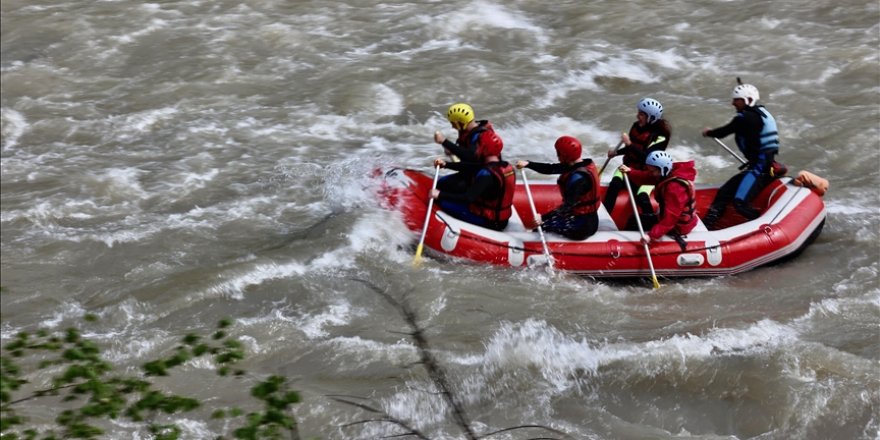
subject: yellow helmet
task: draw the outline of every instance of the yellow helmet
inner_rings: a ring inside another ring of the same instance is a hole
[[[447,117],[450,122],[460,130],[463,130],[465,126],[475,119],[473,108],[467,104],[461,103],[456,103],[449,107],[447,113]]]

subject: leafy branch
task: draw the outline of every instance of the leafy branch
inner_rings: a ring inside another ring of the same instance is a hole
[[[180,437],[181,429],[173,423],[165,424],[155,422],[158,416],[188,412],[201,407],[200,402],[194,398],[162,392],[154,388],[150,378],[169,375],[171,370],[201,356],[210,356],[218,366],[217,375],[240,377],[246,372],[235,368],[236,363],[246,357],[241,342],[227,334],[232,322],[226,319],[219,321],[218,328],[207,341],[195,334],[187,334],[169,356],[145,363],[139,376],[113,375],[113,365],[104,360],[97,344],[82,337],[80,330],[73,328],[53,333],[42,329],[32,334],[23,331],[2,348],[0,359],[0,434],[5,439],[44,439],[69,438],[92,439],[105,434],[97,422],[122,418],[138,423],[157,440],[174,440]],[[264,403],[262,411],[246,414],[238,408],[217,410],[213,414],[214,418],[243,417],[245,424],[232,433],[238,439],[282,439],[285,432],[291,440],[298,440],[297,422],[289,412],[291,405],[300,402],[300,397],[280,376],[272,376],[252,387],[251,396]],[[58,428],[41,433],[27,425],[28,420],[17,413],[17,406],[27,401],[52,397],[59,399],[67,406],[55,419]],[[26,377],[50,368],[61,372],[51,377],[51,386],[18,396],[29,383]],[[85,322],[95,322],[94,315],[86,315]],[[26,375],[20,363],[25,363],[31,369]]]

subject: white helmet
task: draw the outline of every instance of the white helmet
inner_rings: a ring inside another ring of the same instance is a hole
[[[672,169],[673,162],[672,158],[669,154],[664,151],[658,151],[654,151],[649,154],[646,159],[645,164],[657,167],[661,170],[661,176],[666,177]]]
[[[731,96],[732,99],[738,99],[736,98],[744,99],[747,106],[751,107],[755,106],[760,97],[759,96],[759,92],[757,88],[750,84],[738,84],[733,90]]]
[[[638,102],[637,107],[638,110],[645,113],[648,117],[648,122],[649,124],[661,119],[663,112],[663,108],[662,104],[658,101],[654,99],[650,98],[643,98]]]

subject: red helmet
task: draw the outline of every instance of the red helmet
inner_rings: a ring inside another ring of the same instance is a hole
[[[490,156],[499,156],[503,148],[503,140],[493,131],[486,131],[480,135],[477,151],[477,155],[480,159]]]
[[[559,161],[562,163],[569,163],[581,159],[582,149],[582,144],[577,138],[570,136],[560,136],[555,143],[555,147]]]

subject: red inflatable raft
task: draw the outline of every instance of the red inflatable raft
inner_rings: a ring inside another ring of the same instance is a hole
[[[657,275],[667,277],[697,277],[735,274],[795,256],[818,236],[824,224],[826,213],[823,199],[808,188],[795,185],[790,177],[774,180],[753,202],[753,206],[764,213],[758,218],[748,222],[730,209],[717,224],[720,229],[709,231],[701,224],[684,238],[687,244],[685,251],[672,237],[666,236],[651,245],[650,252]],[[521,219],[533,218],[523,183],[518,181],[514,199],[514,213],[507,228],[500,232],[473,225],[454,218],[433,205],[424,245],[434,255],[440,254],[483,263],[523,268],[546,260],[539,234],[526,229]],[[553,234],[544,234],[556,269],[591,277],[634,277],[651,276],[647,258],[637,230],[624,230],[633,212],[626,191],[621,191],[612,216],[600,206],[600,225],[597,233],[583,241],[575,241]],[[432,176],[411,169],[394,169],[384,173],[381,195],[388,208],[400,211],[407,228],[420,234],[425,221]],[[538,213],[546,213],[562,202],[557,187],[552,181],[531,181],[530,187]],[[697,214],[704,215],[718,188],[697,185]],[[600,189],[600,196],[604,196],[605,186]]]

